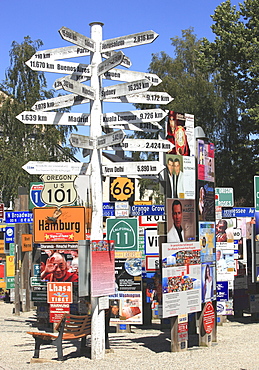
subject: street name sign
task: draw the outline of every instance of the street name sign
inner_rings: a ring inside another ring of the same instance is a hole
[[[48,61],[44,61],[32,59],[29,60],[25,62],[25,64],[34,71],[52,72],[55,73],[67,74],[71,75],[72,74],[77,75],[86,79],[91,77],[91,66],[85,64],[66,61],[53,61],[55,60]]]
[[[74,134],[72,133],[70,136],[69,140],[71,145],[74,147],[76,147],[86,149],[93,149],[94,147],[94,143],[93,138],[84,135]]]
[[[25,124],[42,124],[47,125],[45,124],[52,125],[69,125],[88,126],[90,125],[89,114],[87,113],[73,113],[45,112],[37,113],[33,111],[25,111],[16,116],[18,120]]]
[[[90,164],[86,163],[76,162],[54,162],[34,161],[30,161],[23,166],[22,167],[23,169],[30,174],[41,174],[56,175],[60,174],[65,175],[85,175]]]
[[[34,111],[47,111],[55,109],[77,105],[84,103],[88,103],[89,99],[84,98],[75,94],[66,94],[68,95],[59,96],[54,98],[46,99],[39,101],[38,101],[30,108]]]
[[[98,76],[105,73],[106,72],[120,64],[121,64],[122,61],[124,57],[124,53],[120,51],[113,54],[113,55],[99,64],[97,68],[97,72]]]
[[[148,90],[152,85],[152,84],[149,80],[145,79],[141,79],[136,81],[124,83],[107,87],[103,87],[101,90],[100,97],[102,99],[114,97],[125,96],[123,95],[131,94],[135,92],[143,92]]]
[[[119,144],[113,145],[111,149],[115,150],[116,149],[121,149],[125,151],[135,151],[156,152],[167,152],[171,150],[174,146],[174,144],[173,144],[167,140],[149,139],[124,139],[124,141],[123,142]]]
[[[102,125],[109,126],[109,125],[122,124],[132,123],[133,124],[144,122],[153,122],[161,121],[167,114],[167,112],[166,112],[161,109],[148,109],[144,110],[139,110],[120,112],[111,113],[107,113],[103,114],[103,121]]]
[[[137,92],[136,94],[132,94],[115,98],[116,97],[112,98],[112,96],[106,96],[103,101],[110,102],[115,102],[130,103],[151,104],[166,105],[170,103],[170,102],[175,99],[171,97],[168,93],[164,92]]]
[[[94,52],[95,50],[95,41],[91,39],[66,27],[61,27],[59,31],[60,34],[63,39],[79,46],[87,49]]]
[[[125,134],[123,130],[119,130],[105,135],[103,135],[97,138],[96,145],[97,149],[107,148],[108,146],[113,145],[119,144],[124,140]]]
[[[95,90],[91,87],[80,83],[71,79],[67,76],[68,77],[63,77],[55,81],[55,86],[57,83],[57,85],[61,84],[62,88],[67,91],[73,93],[77,94],[86,98],[93,100],[95,100]]]
[[[155,32],[151,30],[125,36],[117,37],[112,39],[108,39],[101,42],[101,52],[103,52],[120,49],[135,46],[152,43],[159,35]]]
[[[127,68],[130,68],[132,64],[129,58],[125,55],[124,56],[122,62],[121,61],[120,65],[125,67]],[[117,52],[114,51],[108,51],[104,53],[102,53],[102,57],[107,59],[108,58],[109,58]]]
[[[103,165],[102,168],[102,172],[104,176],[133,175],[148,175],[157,174],[162,171],[165,167],[164,165],[157,161],[141,161],[139,162],[121,162],[111,163],[107,165]]]
[[[32,59],[39,60],[55,60],[71,58],[78,57],[86,56],[90,55],[90,51],[86,48],[77,46],[75,45],[70,45],[72,46],[63,47],[38,51],[32,56],[31,61]]]
[[[148,79],[155,87],[163,81],[155,74],[142,72],[141,72],[125,70],[114,68],[107,71],[109,72],[104,73],[104,77],[105,79],[130,82],[140,79]]]

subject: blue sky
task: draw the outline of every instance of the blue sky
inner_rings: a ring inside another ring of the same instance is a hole
[[[210,16],[222,1],[218,0],[168,0],[161,2],[153,0],[145,1],[114,1],[94,0],[90,1],[80,0],[75,1],[59,0],[46,0],[42,1],[36,0],[15,0],[9,1],[1,0],[1,14],[0,31],[1,35],[0,48],[1,52],[0,75],[0,80],[4,80],[6,68],[10,65],[9,53],[12,41],[22,42],[24,37],[29,35],[32,40],[41,39],[44,43],[42,50],[62,47],[71,45],[70,43],[62,39],[57,30],[64,26],[90,37],[90,28],[89,23],[99,21],[103,23],[103,40],[149,30],[153,30],[159,34],[158,38],[151,44],[123,49],[124,53],[131,59],[132,63],[130,70],[144,72],[148,70],[152,53],[158,53],[164,51],[173,57],[173,49],[170,38],[177,36],[181,37],[181,31],[192,26],[198,38],[207,37],[211,42],[214,37],[211,30],[212,20]],[[135,109],[131,106],[117,103],[115,107],[104,108],[104,111],[122,111]],[[52,88],[53,81],[63,75],[54,73],[46,73],[48,88]],[[77,106],[72,109],[76,112],[89,112],[88,106],[83,105],[83,110]],[[89,63],[88,56],[79,62]],[[233,0],[231,5],[238,5],[239,1]]]

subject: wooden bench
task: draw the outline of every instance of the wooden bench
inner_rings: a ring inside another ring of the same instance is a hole
[[[58,334],[54,334],[41,332],[26,332],[33,336],[35,340],[35,347],[34,354],[33,358],[39,358],[40,348],[41,345],[49,344],[54,345],[57,347],[58,358],[59,362],[63,360],[63,354],[62,341],[70,341],[78,339],[81,339],[81,351],[85,348],[86,344],[86,337],[91,334],[91,315],[85,315],[81,316],[69,314],[64,314],[59,322],[55,327],[55,330],[59,332]],[[109,344],[108,331],[110,316],[110,310],[105,310],[105,348],[108,349],[110,348]]]

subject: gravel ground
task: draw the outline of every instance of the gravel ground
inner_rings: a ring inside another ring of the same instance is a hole
[[[105,358],[101,360],[90,360],[90,350],[78,357],[77,346],[77,341],[73,344],[69,342],[65,343],[64,350],[65,362],[57,362],[56,346],[43,346],[40,353],[40,357],[50,361],[42,363],[30,363],[34,349],[34,339],[25,332],[35,330],[32,325],[35,320],[35,312],[22,312],[19,316],[13,315],[13,305],[0,301],[0,322],[1,326],[0,345],[0,370],[27,369],[35,370],[58,369],[92,369],[96,370],[121,369],[134,370],[138,369],[189,370],[217,369],[236,370],[259,370],[259,357],[258,353],[259,343],[259,323],[252,323],[249,315],[237,321],[228,321],[222,326],[218,326],[217,343],[212,343],[211,347],[191,347],[186,352],[170,353],[170,330],[161,330],[155,325],[150,329],[144,329],[140,327],[132,327],[132,333],[110,333],[109,335],[112,352],[105,354]]]

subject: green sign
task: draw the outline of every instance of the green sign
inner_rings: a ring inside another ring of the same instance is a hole
[[[254,176],[254,190],[255,206],[255,211],[259,211],[259,176]]]
[[[233,188],[215,188],[215,206],[226,207],[233,207],[234,205],[234,197]]]
[[[15,288],[15,277],[6,277],[6,289],[11,289]]]
[[[138,251],[138,220],[135,218],[124,218],[122,219],[107,219],[107,240],[115,240],[115,251]]]
[[[9,255],[11,256],[15,256],[15,243],[10,243],[9,246]]]

